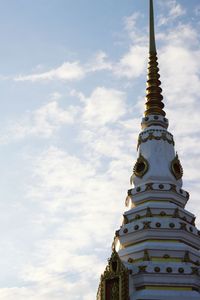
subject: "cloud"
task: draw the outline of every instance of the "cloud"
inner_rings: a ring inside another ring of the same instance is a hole
[[[136,78],[142,75],[143,74],[146,67],[146,60],[147,48],[144,46],[131,46],[129,52],[124,55],[121,59],[119,63],[115,65],[114,74],[118,77],[125,77],[129,79]]]
[[[140,17],[142,16],[141,13],[137,12],[134,12],[133,14],[124,18],[124,22],[125,30],[129,31],[127,32],[132,32],[134,30],[138,30],[137,22]]]
[[[142,73],[144,69],[146,60],[145,59],[145,55],[147,52],[146,42],[147,40],[147,34],[144,34],[144,30],[138,30],[136,23],[141,14],[136,13],[124,19],[125,29],[131,37],[132,43],[127,53],[123,54],[121,58],[115,60],[110,60],[107,54],[103,51],[99,51],[94,55],[92,59],[85,63],[75,62],[65,62],[60,66],[45,72],[40,73],[36,73],[25,75],[19,75],[14,77],[14,80],[18,82],[29,81],[34,82],[58,80],[65,81],[74,81],[84,79],[87,75],[92,74],[98,72],[106,71],[110,73],[118,78],[123,78],[130,79],[139,77]]]
[[[167,44],[171,46],[179,46],[185,49],[192,49],[197,47],[199,43],[199,36],[197,31],[189,24],[185,24],[179,23],[176,28],[176,31],[172,30],[167,30],[169,31],[164,34],[159,34],[158,37],[162,42],[163,44]]]
[[[80,134],[77,147],[82,150],[70,155],[67,150],[56,147],[48,147],[37,155],[28,156],[27,165],[29,169],[26,181],[26,204],[31,208],[31,216],[28,220],[30,226],[25,225],[26,229],[30,227],[36,232],[31,240],[32,250],[17,276],[19,284],[13,289],[0,289],[0,295],[1,299],[18,300],[28,299],[55,300],[66,298],[66,293],[70,299],[93,300],[96,294],[99,278],[104,269],[107,256],[109,255],[114,232],[119,223],[124,205],[124,200],[126,192],[122,191],[122,186],[129,183],[130,164],[132,160],[125,142],[131,131],[131,126],[122,126],[123,132],[110,128],[116,121],[120,122],[127,111],[125,101],[125,94],[119,90],[97,87],[88,98],[82,93],[73,92],[72,95],[80,97],[81,103],[82,117],[79,113]],[[58,125],[68,121],[63,115],[65,111],[57,104],[44,106],[34,112],[47,116],[44,112],[48,111],[53,119],[58,119]],[[112,162],[104,165],[104,157],[112,158]],[[83,137],[86,129],[92,138]],[[105,106],[108,106],[108,113],[104,112]],[[95,119],[98,127],[92,126]],[[100,109],[96,111],[98,101]],[[102,243],[107,246],[102,250]],[[60,97],[56,92],[55,98]],[[123,192],[124,198],[119,197]],[[52,115],[52,111],[58,113]],[[116,182],[121,182],[118,186]],[[116,206],[116,198],[118,202]]]
[[[166,4],[168,4],[168,7],[170,7],[169,16],[174,19],[181,16],[186,12],[184,8],[179,4],[181,3],[178,3],[174,0],[172,0]]]
[[[119,90],[102,87],[96,87],[89,97],[86,97],[83,93],[72,90],[69,96],[78,98],[81,102],[76,105],[69,105],[65,108],[59,105],[59,100],[62,96],[59,92],[54,92],[51,96],[51,100],[46,104],[31,112],[26,112],[26,114],[17,120],[13,120],[6,125],[6,128],[2,128],[0,139],[1,144],[5,144],[32,136],[38,138],[51,138],[62,126],[66,125],[70,126],[74,125],[78,126],[82,124],[85,126],[92,126],[95,128],[103,126],[107,124],[112,124],[124,116],[127,111],[125,93]],[[79,114],[79,119],[76,118]]]
[[[100,125],[104,125],[108,123],[113,123],[117,121],[121,117],[125,114],[126,110],[125,101],[125,94],[118,90],[112,89],[108,89],[104,87],[97,87],[92,93],[89,98],[84,99],[85,105],[83,113],[83,119],[87,124],[95,127]]]
[[[165,25],[173,21],[182,16],[186,13],[186,9],[179,3],[175,0],[170,0],[168,1],[160,1],[160,5],[162,5],[165,11],[165,14],[160,16],[158,24],[159,24],[159,26]],[[168,13],[166,13],[166,10],[168,10]]]
[[[129,37],[130,38],[133,45],[138,45],[143,46],[147,44],[148,36],[147,29],[142,26],[139,25],[140,21],[143,20],[144,20],[145,16],[139,12],[134,12],[133,14],[124,18],[124,25],[125,35]]]
[[[56,101],[62,98],[62,94],[58,92],[53,92],[50,96],[52,100],[55,100]]]
[[[31,185],[29,187],[29,191],[27,198],[38,206],[39,213],[32,215],[31,224],[35,227],[40,227],[44,234],[41,241],[34,246],[35,250],[33,256],[30,252],[29,262],[25,264],[21,273],[21,277],[25,285],[29,284],[29,292],[30,300],[35,291],[38,299],[43,296],[41,299],[63,299],[67,294],[70,299],[81,299],[93,300],[95,297],[98,279],[104,268],[104,259],[102,260],[103,253],[101,247],[104,242],[109,253],[115,226],[119,223],[119,213],[117,218],[116,213],[121,211],[124,204],[119,198],[119,205],[116,206],[116,200],[121,192],[121,183],[118,187],[116,183],[119,180],[127,183],[127,164],[126,159],[120,157],[107,166],[105,170],[98,169],[91,159],[83,160],[79,159],[77,156],[69,154],[65,151],[56,147],[51,147],[43,152],[37,157],[32,159]],[[102,223],[102,215],[105,217]],[[108,208],[105,213],[105,206]],[[81,290],[81,294],[76,292]],[[24,291],[22,287],[22,296]]]
[[[87,63],[82,65],[78,62],[65,62],[60,66],[56,68],[50,70],[46,72],[32,74],[26,75],[19,75],[14,78],[14,80],[19,82],[22,81],[30,81],[34,82],[39,81],[50,81],[55,80],[70,81],[79,80],[83,79],[86,75],[87,74],[91,73],[105,70],[109,70],[112,71],[112,63],[107,60],[107,56],[105,52],[101,51],[97,51],[99,52],[94,56],[94,58]]]
[[[22,117],[18,120],[10,122],[7,126],[7,128],[2,130],[2,133],[0,137],[1,144],[9,143],[11,141],[19,140],[31,136],[49,138],[62,126],[66,124],[73,124],[78,108],[74,106],[68,106],[66,110],[59,106],[57,101],[53,100],[42,106],[34,111],[26,113],[26,116]],[[55,93],[52,97],[56,98],[60,97],[60,94]]]
[[[143,57],[144,52],[146,49],[146,47],[138,46],[132,46],[129,52],[122,57],[119,62],[115,62],[107,60],[107,55],[104,51],[99,51],[94,57],[94,58],[87,63],[82,65],[78,62],[66,62],[57,68],[42,73],[38,73],[26,75],[19,75],[14,78],[14,81],[20,82],[27,81],[35,82],[46,81],[58,80],[67,81],[73,81],[80,80],[86,77],[87,74],[103,71],[109,71],[118,77],[134,78],[138,77],[141,73],[145,61]]]
[[[50,70],[46,72],[30,74],[28,75],[19,75],[14,78],[14,80],[19,82],[22,81],[30,81],[34,82],[39,81],[50,81],[55,80],[70,81],[79,80],[83,79],[86,75],[86,74],[105,70],[112,70],[112,63],[107,60],[107,56],[104,51],[99,51],[94,57],[93,59],[84,65],[81,65],[80,62],[65,62],[60,66],[56,68]]]
[[[86,72],[90,73],[90,72],[94,73],[93,72],[101,71],[105,70],[112,71],[113,65],[112,67],[112,62],[110,62],[107,58],[107,54],[105,52],[101,51],[100,50],[88,64],[86,64]]]
[[[19,75],[13,80],[18,81],[31,81],[33,82],[38,81],[57,80],[71,81],[72,80],[78,80],[82,79],[85,75],[84,71],[82,67],[79,62],[64,62],[62,65],[57,68],[53,69],[50,70],[46,72],[33,74],[29,75]]]
[[[196,31],[189,25],[184,25],[180,24],[177,28],[176,33],[169,32],[165,39],[163,47],[160,50],[159,60],[161,68],[163,85],[163,90],[167,97],[167,107],[170,111],[172,122],[178,119],[178,122],[173,122],[174,130],[178,132],[182,132],[182,135],[187,135],[191,133],[198,133],[198,128],[197,124],[199,118],[196,109],[198,105],[200,89],[200,75],[199,71],[200,65],[200,53],[199,48],[200,44],[198,38],[196,38]],[[187,117],[192,114],[192,119]]]
[[[162,53],[160,57],[160,60],[162,64],[162,70],[166,76],[164,82],[166,90],[167,88],[168,98],[173,106],[177,94],[179,94],[180,100],[178,101],[179,105],[186,104],[188,103],[188,99],[190,99],[189,103],[191,106],[193,101],[194,102],[196,97],[198,97],[200,91],[199,69],[200,65],[198,62],[200,58],[200,51],[193,50],[191,51],[178,46],[168,46],[162,49]],[[178,85],[176,79],[174,78],[178,79]],[[170,66],[174,66],[173,68]]]

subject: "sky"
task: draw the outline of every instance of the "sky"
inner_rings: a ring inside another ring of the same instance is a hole
[[[137,156],[136,147],[145,100],[145,86],[148,57],[148,1],[142,0],[33,0],[0,0],[0,169],[0,300],[94,300],[101,275],[111,253],[111,246],[115,232],[121,225],[125,199],[130,186],[129,179]],[[184,189],[191,193],[187,209],[197,215],[196,225],[200,227],[199,197],[200,165],[200,121],[199,114],[200,98],[200,7],[199,0],[155,0],[155,22],[160,71],[166,112],[170,123],[169,131],[174,135],[176,146],[184,171]]]

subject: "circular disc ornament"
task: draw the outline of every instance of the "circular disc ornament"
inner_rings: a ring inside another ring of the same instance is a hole
[[[133,171],[134,175],[141,178],[145,175],[149,168],[149,164],[147,160],[141,155],[140,155],[133,169]]]

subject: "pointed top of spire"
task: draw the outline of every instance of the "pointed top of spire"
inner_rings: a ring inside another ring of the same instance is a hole
[[[149,25],[150,35],[149,48],[149,52],[152,53],[156,53],[156,45],[155,38],[154,21],[154,15],[153,0],[150,0],[149,18]]]

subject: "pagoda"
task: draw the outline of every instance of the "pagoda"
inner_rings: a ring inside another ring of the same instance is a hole
[[[128,190],[128,195],[126,199],[126,210],[123,216],[123,224],[116,232],[113,244],[111,257],[105,270],[101,277],[96,300],[195,300],[200,300],[200,232],[195,225],[195,216],[184,208],[189,198],[189,193],[182,188],[182,182],[183,170],[178,155],[175,150],[174,136],[167,130],[169,124],[165,114],[157,57],[154,28],[153,0],[150,0],[150,38],[148,72],[146,94],[146,108],[141,124],[141,131],[139,135],[137,149],[138,155],[131,178],[132,189]]]

